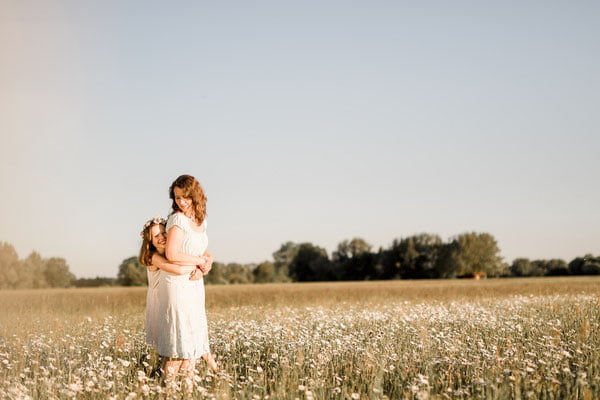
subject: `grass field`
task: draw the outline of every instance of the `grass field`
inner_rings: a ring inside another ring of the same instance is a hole
[[[600,278],[579,278],[540,278],[473,281],[468,280],[208,286],[206,295],[211,347],[227,375],[215,377],[207,373],[205,364],[199,362],[194,397],[224,399],[426,399],[503,399],[520,398],[543,399],[600,399]],[[24,291],[0,291],[0,398],[31,399],[144,399],[185,397],[183,390],[167,390],[158,379],[148,377],[157,359],[144,343],[145,288],[101,288]]]

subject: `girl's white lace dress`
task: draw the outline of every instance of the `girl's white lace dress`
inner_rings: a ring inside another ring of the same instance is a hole
[[[158,298],[158,287],[160,271],[161,270],[151,271],[147,268],[148,288],[146,302],[146,340],[147,344],[153,347],[156,347],[158,342],[158,332],[157,319],[159,303]]]

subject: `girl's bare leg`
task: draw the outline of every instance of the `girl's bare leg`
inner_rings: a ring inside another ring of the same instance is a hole
[[[214,358],[210,352],[206,353],[202,357],[207,363],[209,367],[213,373],[217,373],[221,371],[220,370]]]

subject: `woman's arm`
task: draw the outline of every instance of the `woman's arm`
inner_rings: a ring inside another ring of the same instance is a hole
[[[152,265],[155,267],[167,272],[178,275],[184,275],[189,274],[194,271],[195,271],[196,267],[195,265],[180,266],[169,262],[166,258],[163,257],[158,254],[154,254],[152,257]]]
[[[185,253],[181,251],[184,236],[184,232],[177,226],[172,226],[167,233],[166,254],[167,259],[172,263],[180,263],[178,262],[188,263],[192,265],[203,265],[205,260],[201,257]]]

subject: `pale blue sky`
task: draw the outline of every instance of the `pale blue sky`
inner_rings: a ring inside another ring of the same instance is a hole
[[[0,190],[0,240],[14,244],[22,258],[35,249],[44,257],[64,256],[76,276],[115,276],[121,260],[138,252],[140,227],[150,217],[169,213],[168,186],[182,172],[196,176],[207,191],[210,248],[218,261],[247,263],[265,261],[285,240],[314,242],[331,252],[340,241],[359,236],[377,247],[388,247],[393,239],[421,232],[437,233],[444,239],[469,230],[494,234],[507,262],[517,257],[569,259],[587,253],[600,254],[600,196],[598,152],[600,145],[600,3],[591,1],[513,1],[493,3],[476,1],[258,1],[230,2],[64,1],[42,2],[0,0]]]

